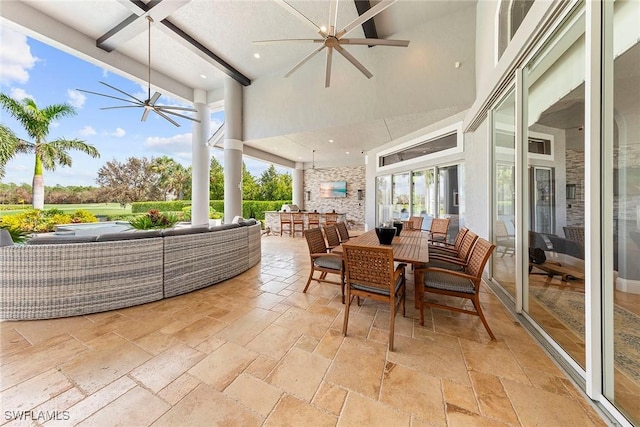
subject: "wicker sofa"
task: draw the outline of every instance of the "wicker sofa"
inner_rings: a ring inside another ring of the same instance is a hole
[[[117,309],[146,303],[182,294],[214,284],[240,274],[258,263],[261,258],[261,225],[253,221],[212,227],[173,229],[158,231],[113,233],[97,236],[60,236],[32,239],[29,244],[0,247],[0,320],[44,319],[81,315]]]

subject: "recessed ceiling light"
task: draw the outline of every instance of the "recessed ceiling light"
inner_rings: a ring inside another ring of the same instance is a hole
[[[333,139],[329,139],[328,141],[329,143],[333,143],[335,141]]]
[[[261,56],[259,53],[254,53],[254,58],[259,59]]]
[[[203,79],[207,79],[207,76],[203,74],[202,74],[199,76]]]
[[[345,154],[347,154],[347,155],[351,153],[348,151],[346,151]]]
[[[274,147],[274,151],[275,149],[277,152],[278,148],[279,147]]]
[[[320,29],[322,32],[326,33],[327,31],[327,27],[325,26],[321,26]]]

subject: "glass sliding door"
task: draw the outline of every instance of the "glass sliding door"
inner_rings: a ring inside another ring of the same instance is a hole
[[[493,177],[494,181],[493,202],[493,242],[496,246],[496,252],[492,259],[492,269],[493,279],[515,299],[516,273],[516,254],[515,237],[516,229],[515,202],[516,198],[515,165],[516,156],[515,147],[515,92],[511,91],[498,105],[493,112],[493,138],[494,156]]]
[[[612,236],[606,246],[613,271],[605,269],[606,281],[612,280],[604,291],[604,342],[607,349],[613,347],[613,351],[605,351],[604,366],[604,395],[635,425],[640,425],[640,322],[640,65],[640,31],[637,18],[640,14],[640,1],[618,0],[613,3],[613,17],[607,15],[609,25],[613,24],[613,51],[609,53],[609,62],[613,60],[613,75],[604,74],[605,86],[612,89],[613,99],[613,111],[603,112],[608,123],[603,123],[603,127],[610,130],[605,140],[607,144],[604,173],[613,185],[602,190],[612,195],[612,203],[606,205],[607,213],[604,217],[613,219],[602,224],[605,235]]]
[[[398,220],[405,220],[409,219],[410,215],[409,209],[410,207],[410,173],[405,173],[392,175],[393,203],[393,219]]]
[[[436,207],[437,197],[435,173],[435,168],[419,171],[412,172],[412,184],[413,185],[411,215],[414,216],[419,216],[423,217],[422,230],[428,230],[430,226],[432,218],[436,215]]]
[[[376,178],[376,226],[386,222],[390,222],[392,219],[392,212],[393,208],[392,201],[392,192],[391,175],[387,176],[381,176]]]
[[[460,218],[461,206],[463,198],[461,192],[461,184],[463,181],[463,170],[462,165],[455,165],[438,168],[438,202],[437,206],[438,210],[438,217],[446,218],[450,218],[449,229],[447,239],[449,242],[454,241],[460,227]]]
[[[585,25],[584,7],[570,15],[533,58],[527,64],[524,70],[525,120],[527,131],[527,166],[529,171],[528,202],[528,246],[545,254],[546,260],[528,264],[523,305],[525,311],[579,366],[585,369],[585,331],[586,327],[585,306],[584,230],[585,222],[584,187],[585,155],[584,147],[585,99]]]

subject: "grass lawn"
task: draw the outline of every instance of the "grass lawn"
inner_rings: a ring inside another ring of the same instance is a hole
[[[56,208],[68,213],[72,213],[80,209],[86,210],[95,215],[131,214],[131,205],[127,205],[127,207],[123,208],[117,203],[89,203],[87,204],[45,204],[44,209]],[[0,211],[0,216],[14,214],[22,212],[22,210],[11,210],[7,211]]]

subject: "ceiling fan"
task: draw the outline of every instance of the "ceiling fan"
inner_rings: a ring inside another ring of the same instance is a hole
[[[372,38],[344,38],[349,32],[375,16],[398,0],[383,0],[347,25],[342,30],[337,31],[337,0],[330,0],[329,20],[330,24],[328,29],[320,27],[284,0],[274,0],[282,7],[319,34],[322,38],[312,39],[290,39],[255,41],[256,44],[295,43],[317,43],[322,45],[316,48],[285,74],[285,78],[292,74],[326,47],[325,87],[330,87],[332,56],[334,49],[350,62],[369,79],[374,75],[361,63],[342,46],[347,45],[390,46],[406,47],[410,44],[408,40],[391,40]]]
[[[146,16],[148,23],[148,84],[147,99],[143,101],[136,97],[107,83],[100,81],[100,83],[130,98],[126,99],[110,95],[81,89],[77,89],[78,91],[101,96],[118,100],[129,103],[134,105],[125,105],[99,108],[102,110],[128,108],[144,108],[141,121],[145,122],[151,110],[174,125],[178,127],[181,125],[166,114],[169,114],[200,123],[198,119],[174,112],[179,111],[196,112],[196,108],[173,106],[160,105],[156,104],[161,95],[157,90],[151,97],[151,24],[154,19],[150,16]]]

